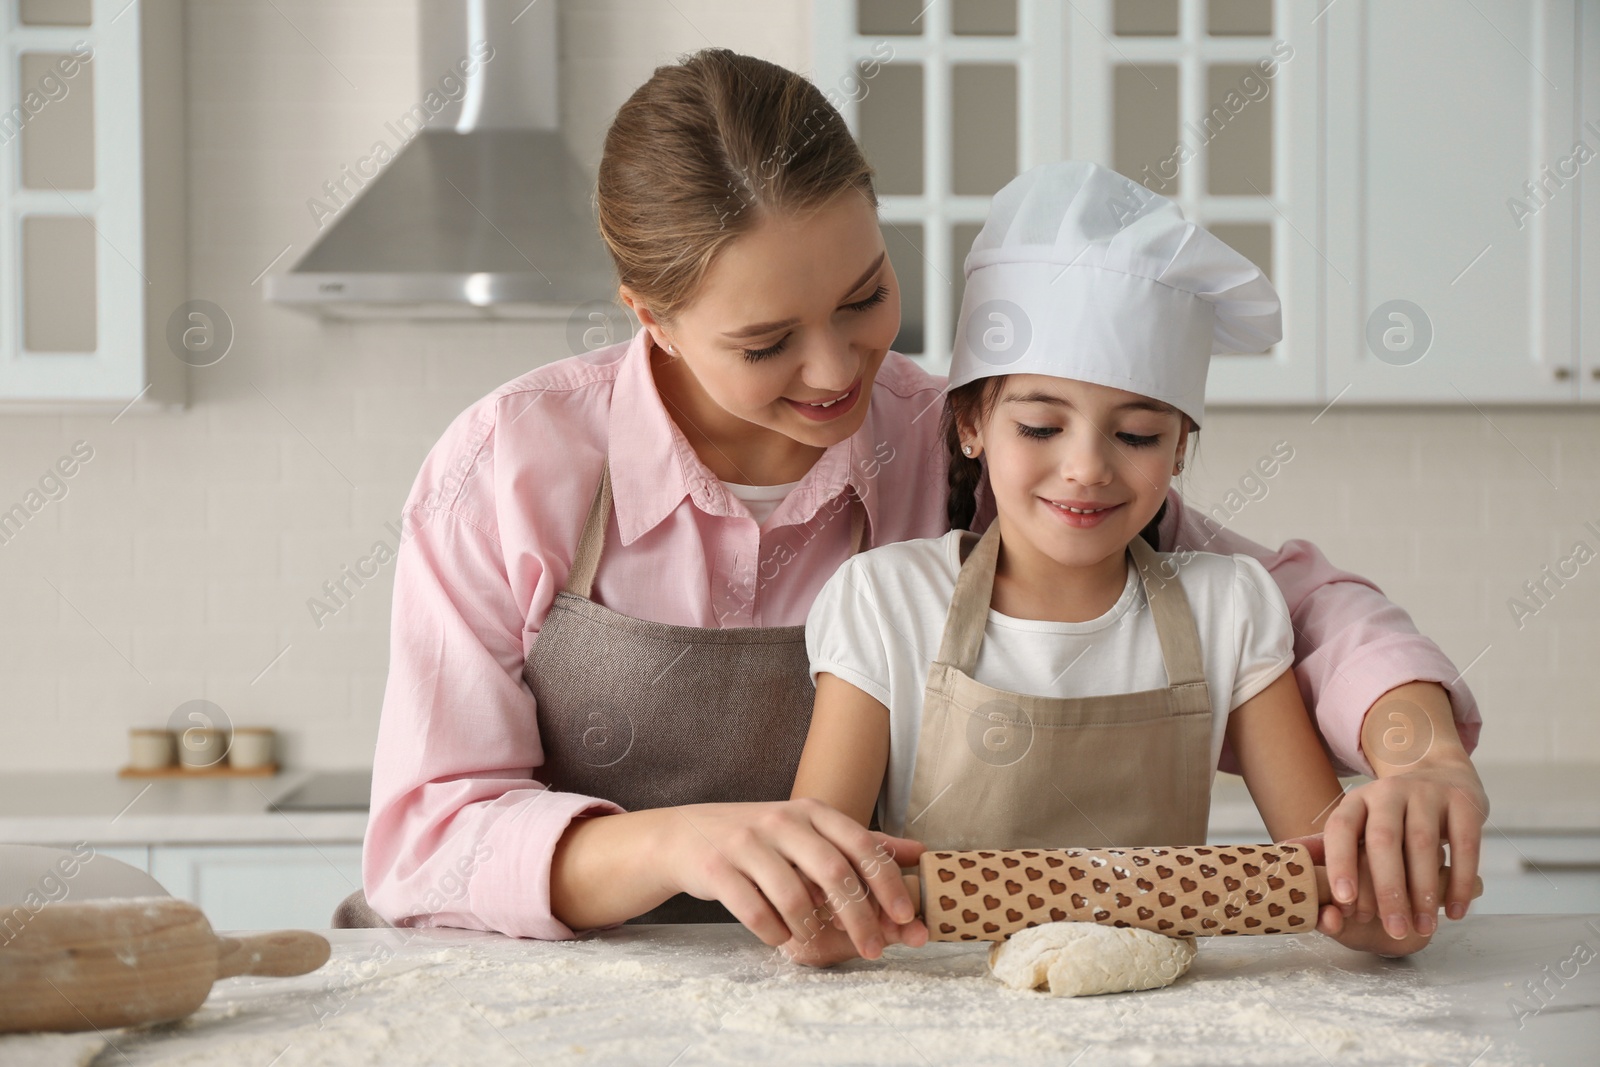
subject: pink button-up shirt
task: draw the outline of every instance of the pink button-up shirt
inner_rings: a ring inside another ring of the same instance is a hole
[[[827,449],[761,529],[700,460],[667,413],[650,371],[647,331],[625,343],[535,369],[491,393],[456,418],[427,457],[407,501],[393,596],[390,667],[375,757],[372,803],[363,856],[363,883],[371,907],[395,925],[458,926],[553,940],[575,933],[550,913],[549,867],[556,844],[573,818],[622,811],[608,800],[544,789],[537,779],[543,760],[533,698],[521,676],[525,658],[568,571],[608,451],[614,486],[614,521],[591,596],[615,611],[658,622],[710,628],[801,624],[819,588],[849,552],[849,509],[838,504],[849,486],[864,500],[870,545],[946,533],[946,454],[938,430],[944,382],[897,353],[889,353],[874,383],[866,420],[854,436]],[[1225,530],[1213,536],[1173,491],[1161,530],[1162,547],[1255,555],[1279,581],[1296,627],[1296,677],[1339,769],[1372,773],[1358,746],[1362,716],[1382,692],[1414,679],[1435,680],[1449,685],[1460,733],[1470,752],[1480,724],[1473,698],[1447,659],[1370,581],[1334,568],[1307,541],[1290,541],[1275,553]],[[1221,768],[1238,769],[1225,748]]]

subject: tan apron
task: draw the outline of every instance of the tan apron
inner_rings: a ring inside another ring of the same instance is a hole
[[[630,811],[699,803],[787,800],[791,793],[815,701],[803,625],[716,629],[658,623],[620,614],[589,599],[614,506],[608,462],[590,508],[564,591],[558,593],[524,665],[523,676],[537,702],[536,713],[545,762],[537,776],[552,788],[608,799]],[[678,894],[630,923],[736,922],[721,903]],[[866,515],[861,500],[852,493],[852,552],[860,551]]]
[[[984,685],[973,678],[990,606],[1000,540],[998,519],[982,535],[961,534],[962,563],[936,660],[929,667],[905,833],[933,849],[1141,846],[1205,843],[1210,804],[1212,713],[1197,631],[1186,595],[1176,575],[1164,576],[1157,553],[1139,536],[1128,548],[1140,576],[1159,636],[1169,686],[1142,692],[1083,698],[1061,698],[1014,693]]]

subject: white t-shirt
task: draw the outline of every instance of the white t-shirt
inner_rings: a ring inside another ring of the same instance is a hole
[[[724,487],[745,505],[759,525],[764,525],[779,505],[794,488],[799,485],[799,480],[787,483],[769,486],[753,486],[723,481]]]
[[[853,684],[890,708],[890,764],[877,809],[881,828],[895,835],[903,832],[920,727],[928,668],[938,651],[959,568],[959,530],[940,537],[897,542],[850,557],[831,577],[814,600],[805,628],[812,678],[825,671]],[[1055,697],[1086,697],[1143,691],[1168,686],[1158,635],[1136,568],[1130,565],[1122,595],[1110,610],[1092,621],[1073,623],[1020,619],[990,609],[974,677],[981,683],[1009,691]],[[1229,712],[1264,689],[1293,663],[1293,631],[1282,592],[1260,562],[1246,555],[1194,553],[1188,561],[1175,566],[1195,619],[1213,712],[1210,764],[1214,778]]]

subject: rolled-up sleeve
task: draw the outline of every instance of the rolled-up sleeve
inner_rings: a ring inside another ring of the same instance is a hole
[[[1482,723],[1476,701],[1457,669],[1435,643],[1418,632],[1408,613],[1390,601],[1373,581],[1333,566],[1316,546],[1305,540],[1290,540],[1274,551],[1221,527],[1184,503],[1176,490],[1170,490],[1160,538],[1164,551],[1192,550],[1226,554],[1244,553],[1261,562],[1281,589],[1294,627],[1296,679],[1338,774],[1376,775],[1359,744],[1366,711],[1387,691],[1413,681],[1437,682],[1449,692],[1454,721],[1464,749],[1470,754],[1476,748]],[[1241,771],[1229,746],[1223,746],[1218,769],[1237,774]]]
[[[543,788],[536,778],[543,759],[533,697],[521,681],[524,618],[509,583],[502,545],[482,517],[472,520],[426,499],[431,470],[426,466],[408,505],[396,562],[389,670],[375,754],[372,803],[363,856],[363,887],[373,909],[396,926],[460,926],[540,939],[571,939],[575,932],[552,915],[549,890],[551,857],[572,818],[622,811],[610,801]]]

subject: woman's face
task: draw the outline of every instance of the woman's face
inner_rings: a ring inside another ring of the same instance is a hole
[[[852,188],[809,216],[767,214],[751,230],[726,245],[711,265],[693,301],[668,324],[639,313],[660,349],[671,345],[702,391],[724,412],[811,446],[828,447],[851,436],[864,422],[874,378],[900,327],[900,295],[872,204]]]
[[[1083,381],[1036,374],[1008,375],[991,412],[979,427],[963,429],[962,442],[975,445],[973,455],[987,454],[989,475],[998,513],[1006,519],[1005,535],[1019,535],[1062,566],[1090,566],[1122,551],[1153,517],[1165,498],[1175,464],[1186,451],[1185,417],[1174,409],[1132,392]],[[1095,515],[1071,514],[1068,505],[1106,509]]]

